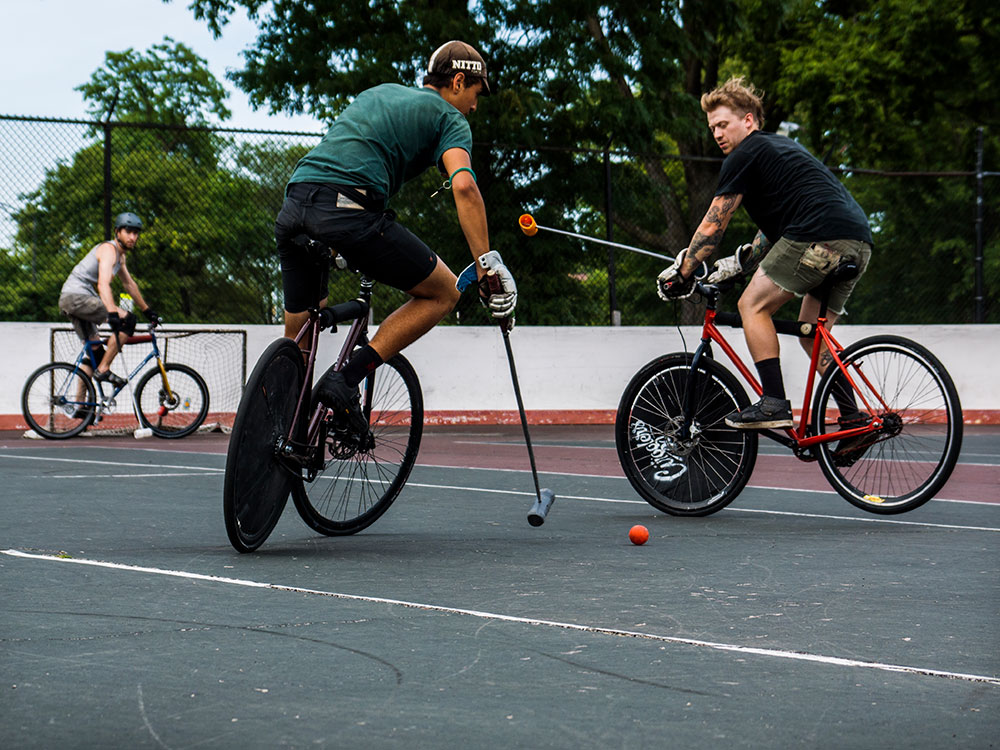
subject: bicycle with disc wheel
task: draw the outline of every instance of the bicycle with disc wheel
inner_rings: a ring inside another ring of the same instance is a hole
[[[696,282],[695,289],[707,302],[700,344],[693,353],[682,352],[661,356],[641,368],[625,389],[617,411],[615,429],[617,453],[626,476],[639,495],[662,512],[680,516],[705,516],[726,507],[744,488],[754,468],[760,436],[779,442],[802,461],[817,461],[830,486],[853,505],[876,514],[897,514],[917,508],[932,498],[950,477],[960,453],[963,431],[963,415],[955,385],[941,362],[921,344],[895,335],[872,336],[843,348],[826,327],[827,298],[832,284],[857,275],[857,265],[842,262],[814,292],[821,303],[817,324],[774,320],[778,333],[812,339],[812,352],[799,424],[784,430],[738,430],[725,424],[725,417],[751,404],[743,383],[759,396],[762,387],[719,331],[718,324],[740,327],[739,314],[716,311],[719,298],[733,283],[711,284]],[[852,422],[840,416],[834,394],[839,372],[850,385],[861,416]],[[813,391],[814,376],[824,344],[833,360]],[[723,351],[744,382],[714,358],[713,343]]]
[[[116,386],[96,380],[84,367],[96,372],[102,348],[102,341],[85,341],[74,362],[55,362],[42,366],[29,376],[22,392],[22,413],[31,429],[46,439],[67,439],[82,433],[86,428],[115,413],[120,393],[132,382],[137,381],[131,399],[133,410],[142,428],[148,428],[154,436],[168,439],[185,437],[199,428],[209,412],[209,390],[202,376],[188,365],[163,361],[158,344],[154,324],[150,324],[147,334],[130,335],[124,345],[151,344],[151,350],[128,375],[123,385]],[[144,370],[149,362],[155,362],[155,367]]]
[[[269,537],[290,497],[301,517],[312,530],[328,536],[355,534],[379,519],[399,495],[416,460],[423,428],[423,401],[417,373],[403,355],[392,356],[362,382],[361,407],[369,425],[364,434],[356,434],[315,397],[313,382],[320,332],[350,321],[350,326],[334,367],[341,370],[355,349],[368,343],[369,314],[374,281],[361,275],[359,298],[324,308],[313,306],[295,339],[283,338],[271,343],[259,359],[248,380],[236,416],[227,454],[223,507],[227,533],[232,546],[240,552],[253,552]],[[319,263],[337,269],[346,268],[345,262],[316,240],[300,238]]]

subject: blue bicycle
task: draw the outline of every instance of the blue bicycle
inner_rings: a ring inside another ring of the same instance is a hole
[[[155,335],[155,325],[150,325],[147,334],[129,336],[125,344],[151,343],[151,350],[131,372],[123,385],[119,387],[93,379],[83,365],[96,372],[103,341],[85,341],[74,363],[56,362],[42,366],[29,377],[22,392],[22,413],[31,429],[47,439],[66,439],[78,435],[91,425],[115,414],[120,393],[139,377],[131,394],[131,406],[141,426],[160,438],[181,438],[194,432],[205,420],[209,407],[209,393],[204,379],[192,368],[184,364],[163,362]],[[155,361],[155,367],[143,371],[151,361]]]

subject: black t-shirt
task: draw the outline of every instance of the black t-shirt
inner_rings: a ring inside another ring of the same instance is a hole
[[[846,189],[826,167],[803,147],[787,137],[765,131],[753,131],[723,160],[716,195],[741,194],[743,205],[756,225],[772,244],[782,237],[793,241],[856,240],[873,243],[866,215]]]

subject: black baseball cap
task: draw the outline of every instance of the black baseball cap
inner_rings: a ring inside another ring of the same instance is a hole
[[[461,72],[470,77],[483,79],[483,95],[490,95],[490,91],[485,60],[475,48],[465,42],[454,40],[441,45],[431,56],[427,68],[427,73],[438,73],[449,75]]]

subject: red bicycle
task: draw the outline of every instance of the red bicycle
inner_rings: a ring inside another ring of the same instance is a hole
[[[840,495],[859,508],[878,514],[895,514],[911,510],[930,500],[949,478],[958,459],[963,433],[962,411],[955,385],[938,358],[915,341],[892,335],[872,336],[843,348],[826,327],[827,298],[832,284],[857,274],[856,265],[843,262],[813,294],[822,302],[817,324],[774,320],[778,333],[812,339],[812,352],[799,424],[784,430],[745,431],[727,426],[724,417],[751,404],[740,379],[714,359],[713,344],[718,345],[754,393],[762,394],[758,381],[721,334],[718,324],[740,327],[739,314],[717,311],[718,298],[733,284],[696,283],[696,291],[708,300],[700,343],[695,351],[663,355],[644,366],[627,385],[618,407],[615,430],[617,451],[625,474],[638,493],[655,508],[673,515],[703,516],[727,506],[746,486],[756,461],[760,435],[785,445],[802,461],[818,461],[827,480]],[[834,391],[836,373],[843,373],[867,422],[844,430],[841,426]],[[813,391],[817,363],[824,344],[834,359]]]

